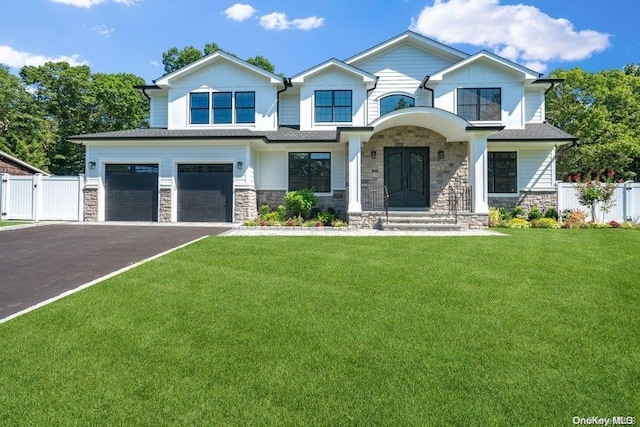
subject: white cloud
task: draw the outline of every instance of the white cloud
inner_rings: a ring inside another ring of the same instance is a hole
[[[448,44],[463,43],[492,49],[499,55],[543,73],[549,61],[574,61],[584,59],[609,47],[609,34],[601,33],[591,30],[576,31],[572,23],[564,18],[552,18],[535,7],[521,4],[515,5],[501,5],[499,0],[435,0],[434,5],[425,7],[417,18],[412,21],[409,29]]]
[[[302,30],[308,30],[320,27],[324,24],[325,18],[314,16],[306,18],[302,18],[294,19],[289,21],[285,13],[279,12],[275,12],[270,14],[262,16],[260,19],[260,25],[267,30],[285,30],[293,27]]]
[[[131,6],[143,0],[49,0],[55,3],[65,4],[77,7],[86,8],[90,8],[96,5],[102,4],[103,3],[109,1],[120,4],[123,4],[127,6]]]
[[[9,46],[4,45],[0,45],[0,63],[12,68],[18,69],[24,66],[38,66],[43,65],[47,62],[68,62],[71,66],[86,65],[89,63],[81,59],[81,56],[76,54],[68,56],[64,55],[56,57],[47,57],[43,55],[39,55],[15,50]]]
[[[108,37],[115,31],[113,28],[110,28],[105,25],[97,25],[92,28],[92,30],[98,34],[103,36]]]
[[[158,61],[154,60],[150,61],[150,64],[153,66],[160,66],[160,63]]]
[[[224,13],[228,19],[229,19],[241,22],[248,19],[252,17],[256,10],[252,6],[245,4],[237,3],[225,10]]]

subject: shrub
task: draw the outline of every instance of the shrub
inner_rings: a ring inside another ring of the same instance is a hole
[[[243,226],[252,227],[258,226],[258,222],[255,220],[248,220],[250,221],[245,221],[243,224]]]
[[[346,227],[347,225],[348,224],[344,221],[339,219],[334,219],[334,220],[331,224],[331,226],[336,227]]]
[[[587,212],[577,209],[570,210],[564,210],[563,228],[588,228],[586,227],[582,227],[586,224],[585,221],[587,216]]]
[[[502,223],[502,219],[501,215],[500,210],[496,208],[491,207],[489,208],[489,212],[488,223],[489,227],[500,227]]]
[[[271,209],[269,205],[267,204],[265,204],[261,206],[259,210],[259,216],[262,217],[265,215],[269,214],[271,211]]]
[[[285,205],[287,214],[289,217],[300,216],[304,216],[308,215],[312,208],[316,206],[318,202],[318,198],[311,189],[301,189],[299,190],[287,192],[285,196]]]
[[[525,218],[524,211],[521,206],[516,206],[513,210],[512,214],[513,218],[520,218],[524,219]]]
[[[560,228],[560,226],[557,220],[553,218],[545,217],[538,220],[537,219],[538,227],[541,228],[545,228],[556,229]]]
[[[629,221],[624,221],[620,226],[620,228],[625,229],[632,229],[634,228],[634,224],[633,223]]]
[[[281,222],[285,220],[278,211],[273,211],[261,216],[260,218],[268,224],[266,225],[273,225],[275,226],[280,225]]]
[[[621,223],[618,222],[614,220],[613,220],[608,223],[608,225],[612,228],[619,228],[621,227]]]
[[[559,218],[558,212],[557,209],[553,208],[554,207],[550,207],[546,209],[544,213],[544,218],[552,218],[556,220],[556,222]]]
[[[500,207],[499,209],[500,215],[502,220],[507,221],[511,219],[512,217],[510,210],[504,207]]]
[[[509,220],[507,224],[508,229],[509,228],[513,228],[524,229],[530,228],[530,225],[525,218],[513,218],[513,219]]]
[[[542,212],[536,207],[532,207],[529,212],[527,217],[529,221],[536,220],[542,218]]]
[[[331,211],[327,210],[328,211],[318,214],[317,218],[326,226],[331,226],[332,224],[336,219],[335,211]]]

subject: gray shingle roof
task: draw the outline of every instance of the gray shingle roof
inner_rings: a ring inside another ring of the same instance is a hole
[[[286,127],[282,127],[275,131],[257,131],[249,129],[200,129],[172,130],[155,128],[147,129],[138,129],[78,135],[71,136],[67,139],[74,141],[91,140],[136,139],[225,139],[241,138],[245,139],[250,138],[262,139],[266,142],[280,142],[295,141],[338,142],[338,134],[336,130],[324,131],[302,131],[295,129]]]
[[[543,123],[526,124],[524,129],[505,129],[490,136],[487,140],[494,141],[509,141],[518,140],[541,141],[547,140],[562,141],[572,141],[577,139],[577,138],[548,123]]]

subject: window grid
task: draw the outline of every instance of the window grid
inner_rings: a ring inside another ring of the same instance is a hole
[[[331,154],[327,152],[293,152],[289,154],[289,190],[292,191],[302,189],[311,189],[316,192],[325,192],[327,193],[331,191]]]
[[[235,95],[236,123],[255,123],[255,92],[236,92]]]
[[[517,152],[488,152],[488,193],[517,193]]]
[[[255,92],[251,91],[241,91],[237,92],[194,92],[190,94],[190,113],[189,124],[212,124],[255,123]]]
[[[470,121],[501,121],[501,88],[460,88],[457,92],[457,112],[460,117]]]
[[[316,122],[352,122],[352,90],[321,90],[315,92],[315,118]]]
[[[190,114],[191,112],[190,121],[191,124],[210,124],[209,111],[209,92],[198,92],[196,93],[191,93],[190,98]]]

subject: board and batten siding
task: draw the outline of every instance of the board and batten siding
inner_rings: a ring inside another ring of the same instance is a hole
[[[451,61],[410,45],[403,45],[366,61],[353,65],[379,77],[376,87],[369,95],[367,108],[368,124],[379,117],[379,100],[385,96],[393,94],[405,94],[414,98],[416,106],[431,107],[431,91],[419,89],[419,85],[425,77],[452,64]]]
[[[524,127],[524,108],[523,104],[524,90],[520,77],[487,64],[481,63],[474,63],[446,75],[441,83],[436,86],[434,94],[436,108],[440,108],[457,114],[457,88],[501,88],[501,102],[502,116],[501,124],[507,127],[520,129]]]
[[[288,156],[290,152],[331,152],[331,180],[332,190],[342,190],[346,189],[346,181],[345,168],[346,156],[344,147],[329,149],[302,147],[290,147],[285,151],[260,151],[258,154],[258,165],[259,171],[256,181],[256,190],[277,190],[284,191],[288,190]]]
[[[263,130],[275,130],[277,126],[276,121],[277,113],[277,88],[264,76],[254,73],[234,64],[221,60],[210,67],[194,74],[190,75],[175,83],[169,91],[168,105],[168,128],[173,129],[229,127],[239,127],[243,128],[252,127]],[[255,124],[190,125],[189,120],[189,94],[196,91],[207,92],[228,92],[251,91],[255,92]]]
[[[167,128],[168,124],[168,94],[162,95],[151,95],[150,108],[150,128]]]
[[[502,143],[494,144],[490,142],[487,151],[494,152],[504,151],[517,152],[517,181],[518,191],[525,190],[530,190],[551,191],[555,189],[555,169],[553,160],[554,156],[554,151],[553,146],[549,145],[539,146],[541,145],[513,144]]]
[[[543,123],[545,115],[544,110],[544,91],[537,91],[525,90],[525,123]]]

